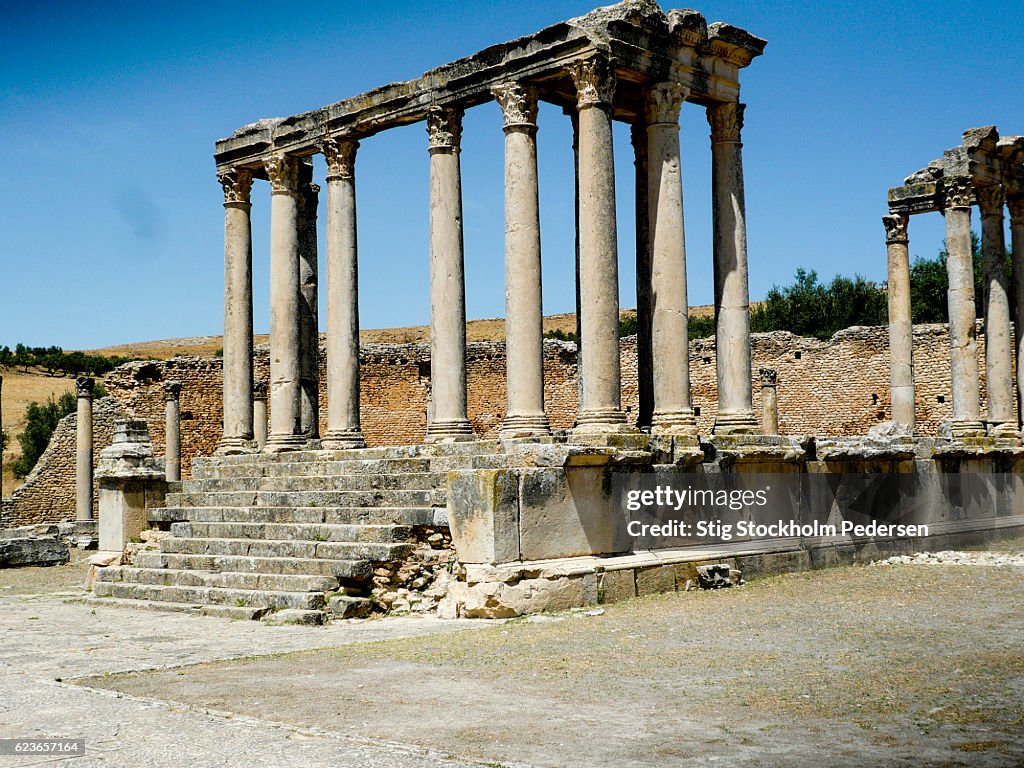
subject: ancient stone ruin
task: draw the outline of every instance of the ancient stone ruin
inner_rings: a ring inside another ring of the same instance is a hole
[[[630,535],[619,492],[644,478],[683,485],[691,478],[785,485],[794,511],[820,501],[814,488],[829,490],[824,509],[830,520],[863,522],[861,498],[886,499],[887,485],[863,493],[856,476],[892,478],[916,503],[914,522],[928,523],[943,544],[1020,529],[1015,492],[990,477],[1020,469],[1021,450],[1010,384],[1009,310],[991,274],[989,361],[989,434],[980,422],[978,370],[970,367],[975,328],[961,281],[950,279],[953,418],[944,436],[915,436],[912,355],[904,213],[946,207],[953,277],[962,278],[965,236],[968,262],[970,185],[947,185],[938,176],[973,173],[977,189],[999,184],[1017,194],[1012,175],[986,176],[981,160],[1003,169],[1001,142],[980,137],[919,184],[933,189],[926,207],[910,209],[914,195],[891,197],[890,244],[893,422],[864,435],[801,436],[780,431],[779,402],[788,372],[778,366],[761,370],[760,418],[754,406],[742,168],[740,71],[763,52],[766,41],[690,10],[663,11],[651,0],[627,0],[389,86],[303,114],[252,123],[217,144],[216,163],[225,198],[225,307],[222,435],[215,455],[192,460],[190,479],[170,482],[165,506],[148,510],[149,520],[171,533],[124,564],[99,570],[96,595],[109,600],[246,618],[315,622],[381,610],[434,610],[445,616],[504,616],[607,602],[698,583],[709,574],[759,573],[863,559],[914,547],[914,537],[807,532],[651,542]],[[423,433],[408,445],[368,447],[361,420],[355,192],[358,143],[390,127],[425,122],[424,161],[430,166],[430,396]],[[482,440],[469,417],[459,148],[464,111],[494,99],[504,113],[506,214],[506,411],[497,434]],[[562,108],[575,129],[580,397],[571,430],[552,430],[545,393],[537,168],[537,106],[540,99]],[[702,434],[692,397],[678,119],[681,109],[707,111],[713,172],[716,408],[712,429]],[[612,139],[614,119],[631,124],[637,171],[638,289],[636,417],[623,409]],[[261,387],[253,350],[251,186],[261,180],[271,185],[269,386]],[[326,431],[320,435],[320,363],[316,319],[318,186],[312,183],[312,155],[327,158],[327,242]],[[176,446],[179,390],[167,395],[166,431]],[[952,492],[948,480],[965,473],[982,479],[972,494]],[[988,226],[987,249],[996,250],[994,227]]]

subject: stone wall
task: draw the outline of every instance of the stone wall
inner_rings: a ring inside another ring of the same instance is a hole
[[[753,335],[754,407],[760,413],[759,367],[777,368],[781,433],[793,435],[860,435],[889,416],[887,329],[855,327],[842,331],[826,342],[780,332]],[[219,358],[180,357],[158,362],[133,362],[120,367],[106,377],[105,385],[110,397],[96,402],[96,454],[110,442],[114,418],[123,413],[147,420],[157,456],[164,454],[164,380],[181,380],[182,476],[190,477],[192,457],[211,454],[217,447],[221,430],[222,366]],[[361,394],[363,427],[370,446],[420,443],[425,430],[430,378],[429,344],[367,344],[362,351]],[[4,507],[3,526],[74,519],[74,418],[65,418],[29,480]],[[915,328],[918,432],[932,436],[951,412],[948,337],[945,325],[925,325]],[[505,366],[503,341],[470,343],[467,358],[469,416],[478,435],[495,438],[505,411]],[[572,343],[545,341],[545,391],[549,416],[553,429],[571,429],[577,408],[576,351]],[[716,409],[715,343],[707,338],[690,344],[691,379],[700,432],[711,431]],[[635,418],[638,397],[635,336],[621,342],[623,407]],[[267,347],[256,348],[256,377],[266,379],[268,371]],[[326,431],[326,375],[321,362],[321,431]],[[980,370],[984,373],[984,343],[979,337]]]

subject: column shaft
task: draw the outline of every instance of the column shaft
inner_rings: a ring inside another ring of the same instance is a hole
[[[913,328],[911,312],[910,272],[907,227],[909,218],[905,215],[892,215],[882,217],[885,228],[888,262],[888,301],[891,407],[892,421],[912,434],[916,429],[915,406],[915,388],[913,362]]]
[[[298,193],[299,213],[299,270],[300,360],[301,375],[300,410],[301,434],[308,440],[319,440],[319,347],[317,215],[319,186],[312,183],[312,165],[305,162],[299,164],[299,189]]]
[[[759,431],[752,404],[751,354],[747,253],[741,134],[744,104],[726,103],[708,107],[707,114],[711,129],[712,157],[714,282],[715,288],[718,413],[714,428],[715,434],[751,434]]]
[[[176,482],[181,480],[181,450],[180,427],[180,399],[181,383],[177,381],[169,381],[164,383],[165,399],[165,477],[168,482]]]
[[[93,519],[93,401],[94,379],[86,377],[79,377],[76,382],[77,388],[76,445],[76,521],[89,521]]]
[[[250,195],[252,176],[247,170],[233,170],[219,175],[225,198],[225,255],[223,369],[223,433],[218,453],[237,453],[246,451],[253,436],[253,419],[251,401],[253,374],[253,325],[251,212]]]
[[[537,97],[532,89],[516,82],[495,87],[494,94],[503,111],[505,139],[505,245],[507,410],[500,435],[507,439],[535,437],[550,434],[544,403],[542,281],[536,138]]]
[[[779,435],[778,391],[777,393],[777,369],[763,368],[760,371],[761,383],[761,398],[762,412],[761,427],[763,434],[770,436]]]
[[[433,410],[426,436],[426,442],[449,442],[473,439],[473,430],[467,416],[465,298],[461,180],[459,157],[462,111],[454,108],[433,108],[427,116],[427,129],[430,140],[430,277],[431,299],[431,394]]]
[[[266,450],[273,452],[300,449],[305,443],[301,428],[300,400],[301,390],[300,254],[297,188],[297,166],[294,158],[279,153],[268,160],[266,166],[272,184],[270,263],[270,422]]]
[[[603,58],[593,58],[576,64],[571,71],[577,89],[579,116],[579,191],[581,354],[583,377],[582,400],[574,434],[581,435],[631,431],[621,407],[621,374],[618,333],[619,319],[617,245],[611,106],[615,82],[614,72]]]
[[[688,312],[683,199],[680,164],[679,113],[689,90],[675,83],[667,82],[652,87],[647,94],[648,144],[649,158],[648,197],[651,262],[650,282],[654,404],[652,432],[656,434],[695,435],[697,430],[691,400],[689,373]]]
[[[979,379],[975,317],[973,254],[971,239],[970,179],[952,177],[945,180],[946,194],[945,221],[947,254],[949,327],[951,359],[952,420],[949,426],[951,435],[958,438],[982,435],[984,431],[980,418]]]
[[[1016,374],[1017,387],[1018,427],[1024,417],[1024,345],[1024,198],[1010,198],[1008,202],[1010,217],[1012,260],[1015,302],[1014,307],[1016,358],[1017,363]]]
[[[254,382],[253,393],[254,439],[257,449],[262,451],[266,444],[268,436],[268,387],[266,381]]]
[[[365,448],[366,442],[360,426],[360,395],[358,273],[355,158],[359,144],[356,140],[335,139],[324,144],[324,153],[328,163],[328,200],[326,244],[327,248],[327,336],[328,429],[323,442],[325,449]]]
[[[1004,195],[1001,186],[995,185],[975,190],[982,215],[982,251],[985,327],[986,379],[989,430],[993,436],[1014,436],[1017,432],[1014,402],[1012,320],[1010,310],[1004,227]]]

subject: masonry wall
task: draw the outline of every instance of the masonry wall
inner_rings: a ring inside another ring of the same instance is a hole
[[[753,335],[754,407],[760,415],[759,367],[777,368],[781,432],[793,435],[860,435],[890,416],[887,328],[848,328],[824,342],[784,332]],[[165,442],[163,382],[181,380],[182,477],[189,478],[192,457],[212,454],[220,440],[222,411],[222,361],[217,358],[180,357],[160,362],[135,362],[119,367],[104,379],[109,397],[95,403],[96,454],[110,443],[114,419],[128,414],[147,420],[157,456],[163,454]],[[401,445],[421,442],[426,427],[430,376],[429,344],[367,344],[362,351],[361,384],[361,419],[369,445]],[[65,418],[29,481],[4,505],[3,526],[67,520],[74,518],[74,415]],[[940,423],[951,415],[948,333],[944,324],[915,327],[915,359],[918,430],[923,435],[936,435]],[[503,342],[475,342],[467,350],[469,416],[479,437],[495,437],[505,413],[505,362]],[[548,340],[544,345],[545,392],[549,417],[554,430],[571,429],[577,409],[576,348],[570,343]],[[693,398],[702,435],[711,432],[716,410],[715,343],[710,339],[690,343],[690,363]],[[629,336],[621,341],[623,407],[635,418],[638,402],[636,339]],[[327,430],[326,376],[321,349],[321,431]],[[269,375],[266,346],[256,349],[255,370],[258,379]],[[980,335],[979,354],[984,409],[984,343]]]

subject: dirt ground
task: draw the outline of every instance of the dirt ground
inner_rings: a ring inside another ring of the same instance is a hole
[[[835,569],[763,579],[737,589],[656,596],[607,607],[600,615],[578,613],[514,621],[474,632],[386,641],[81,680],[90,686],[360,738],[393,742],[494,765],[575,766],[704,766],[710,763],[750,766],[1012,766],[1024,764],[1024,568],[929,566],[873,566]]]

